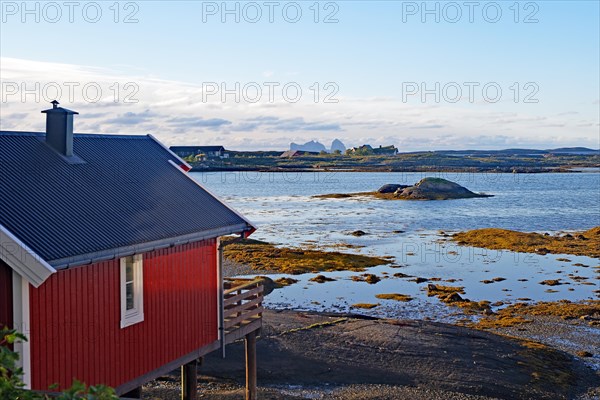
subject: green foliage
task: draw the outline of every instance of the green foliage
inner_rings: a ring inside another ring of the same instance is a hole
[[[18,341],[22,341],[26,340],[25,336],[15,331],[4,328],[0,332],[0,399],[34,399],[38,398],[34,394],[23,389],[24,385],[21,379],[23,372],[21,368],[17,367],[19,357],[18,353],[11,350],[9,346],[14,344]]]
[[[47,400],[51,399],[66,400],[117,400],[118,398],[115,393],[114,389],[101,385],[87,387],[84,383],[75,380],[71,388],[56,396],[52,397],[24,389],[24,382],[22,381],[23,371],[18,365],[19,355],[8,347],[20,341],[27,341],[26,337],[20,333],[3,327],[0,331],[0,399],[31,400]]]
[[[109,400],[118,399],[113,389],[103,385],[99,385],[87,387],[85,384],[77,380],[75,380],[70,388],[55,398],[59,400],[77,400],[81,399],[96,400]]]

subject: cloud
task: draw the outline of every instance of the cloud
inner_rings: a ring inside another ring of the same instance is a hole
[[[178,117],[169,119],[166,122],[178,128],[203,128],[216,129],[222,126],[226,125],[230,125],[233,123],[231,121],[219,118],[204,119],[200,117]]]
[[[232,127],[232,130],[237,131],[256,131],[257,129],[264,128],[269,132],[274,132],[317,131],[341,131],[342,129],[338,123],[328,123],[321,121],[313,121],[307,122],[301,117],[284,119],[274,116],[260,116],[258,117],[250,118]]]
[[[141,113],[129,112],[124,113],[116,117],[107,119],[104,121],[109,124],[126,125],[135,125],[143,123],[148,121],[157,115],[149,110],[145,110],[145,111]]]
[[[4,116],[3,118],[11,120],[12,119],[22,119],[27,117],[29,115],[26,113],[15,113]]]
[[[415,126],[410,127],[409,129],[437,129],[444,128],[444,125],[434,124],[433,125],[429,125]]]
[[[221,144],[233,150],[287,149],[291,141],[303,143],[314,138],[326,144],[339,137],[347,147],[369,143],[374,146],[395,144],[403,151],[469,147],[482,148],[525,146],[538,148],[578,146],[597,147],[599,118],[596,110],[581,109],[574,118],[574,106],[567,104],[561,105],[563,112],[544,110],[543,104],[532,107],[510,102],[480,106],[468,103],[410,104],[402,102],[400,98],[371,93],[363,97],[340,96],[337,104],[315,103],[308,88],[302,88],[306,94],[298,103],[288,103],[280,99],[270,103],[265,99],[253,104],[231,101],[222,103],[219,96],[213,96],[212,101],[203,101],[201,84],[160,79],[145,75],[146,71],[115,65],[113,69],[8,58],[1,58],[2,81],[23,83],[29,88],[36,84],[76,82],[75,99],[68,98],[68,87],[64,87],[61,105],[79,112],[75,120],[76,132],[119,134],[151,133],[168,145]],[[0,129],[31,131],[43,130],[45,121],[40,111],[49,107],[49,99],[28,97],[24,100],[17,94],[2,102]],[[98,100],[86,99],[81,90],[86,84],[98,84],[102,90]],[[286,73],[279,70],[271,79]],[[115,82],[119,89],[117,97],[114,88]]]
[[[110,114],[106,112],[101,112],[103,113],[84,113],[79,115],[78,118],[87,119],[96,119],[108,116]]]

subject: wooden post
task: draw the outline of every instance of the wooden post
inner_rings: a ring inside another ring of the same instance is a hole
[[[257,400],[257,376],[256,353],[256,331],[253,331],[245,336],[246,367],[246,400]]]
[[[181,400],[197,400],[197,364],[196,360],[195,360],[186,364],[181,367]]]

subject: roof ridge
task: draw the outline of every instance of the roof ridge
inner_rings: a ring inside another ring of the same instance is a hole
[[[82,138],[103,138],[126,139],[148,139],[150,134],[112,134],[90,133],[74,133],[74,137]],[[17,131],[10,131],[0,130],[0,135],[7,136],[44,136],[47,134],[44,132]]]

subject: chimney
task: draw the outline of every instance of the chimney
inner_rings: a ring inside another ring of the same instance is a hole
[[[79,113],[58,106],[59,102],[55,100],[51,102],[54,108],[41,111],[46,114],[46,143],[58,152],[64,156],[69,157],[73,156],[73,115]]]

